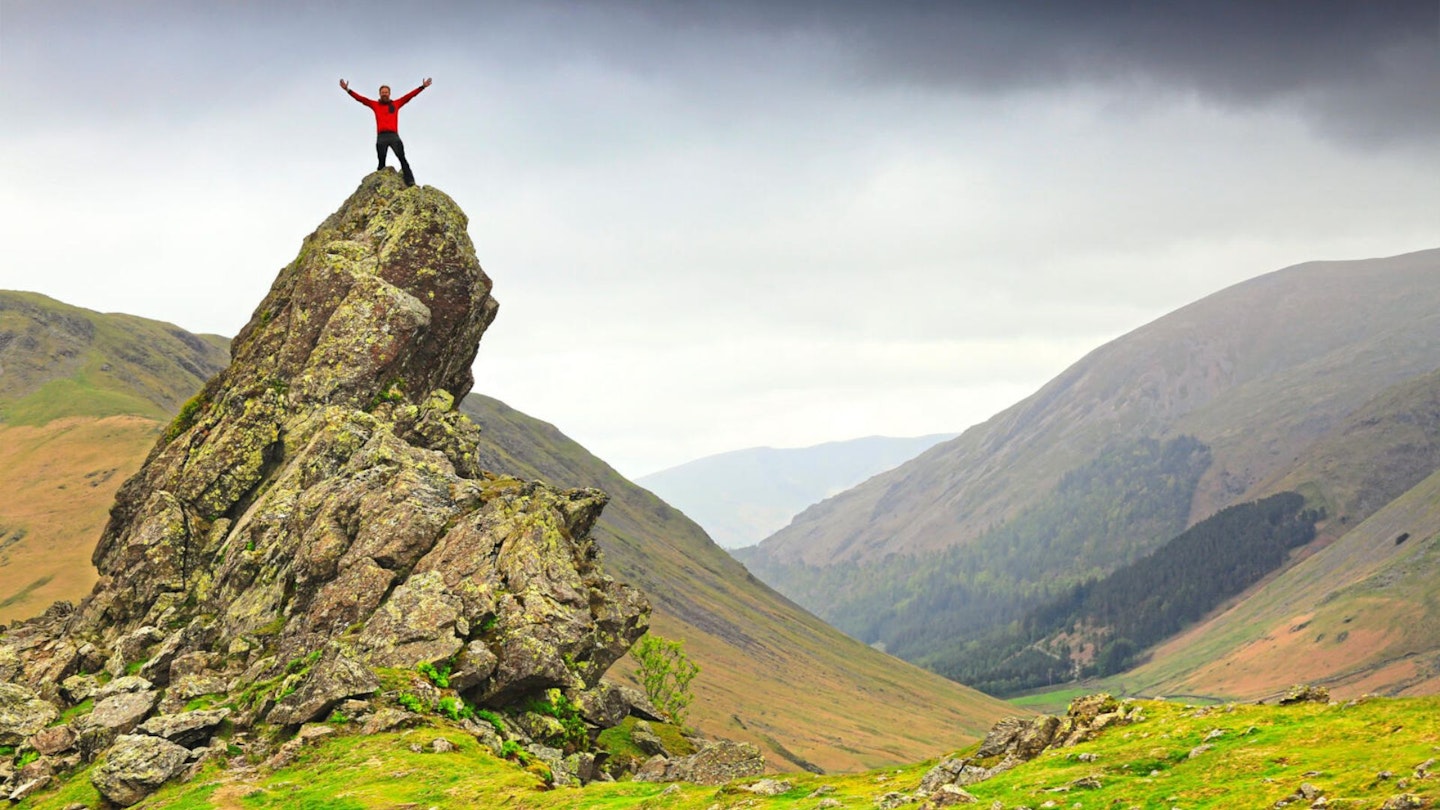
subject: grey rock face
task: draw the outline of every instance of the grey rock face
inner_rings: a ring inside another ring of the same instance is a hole
[[[0,745],[17,746],[45,727],[58,716],[59,712],[52,704],[40,698],[35,692],[16,684],[0,683]]]
[[[335,705],[344,700],[373,694],[380,686],[379,679],[366,667],[338,652],[319,661],[296,691],[280,700],[266,716],[268,722],[278,725],[297,725],[325,717]]]
[[[187,748],[194,748],[207,742],[216,728],[230,715],[230,709],[222,709],[193,711],[170,715],[159,715],[151,718],[136,728],[136,733],[159,737]]]
[[[715,741],[707,744],[695,754],[670,761],[658,755],[647,761],[634,776],[635,781],[666,782],[685,782],[706,785],[721,785],[735,779],[758,776],[764,772],[765,764],[763,754],[753,744],[729,741]]]
[[[111,748],[104,762],[92,772],[91,783],[108,800],[122,807],[128,807],[138,802],[183,770],[189,753],[185,748],[160,738],[146,735],[128,735],[119,737]]]

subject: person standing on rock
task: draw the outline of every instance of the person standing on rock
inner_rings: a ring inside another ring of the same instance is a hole
[[[375,116],[377,131],[376,149],[377,157],[377,171],[384,168],[386,163],[386,149],[392,149],[401,164],[403,176],[407,186],[414,186],[414,176],[405,156],[403,143],[398,134],[398,110],[433,82],[427,77],[420,86],[398,99],[391,99],[389,85],[382,85],[379,89],[379,100],[373,100],[360,95],[349,88],[347,80],[341,79],[339,85],[353,98],[372,110]]]

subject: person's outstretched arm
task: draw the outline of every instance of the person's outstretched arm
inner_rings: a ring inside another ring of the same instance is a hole
[[[430,78],[425,78],[421,85],[400,98],[396,100],[396,107],[402,106],[418,94],[424,89],[431,85],[432,81]]]
[[[373,101],[361,95],[350,89],[346,80],[342,79],[339,82],[340,86],[353,98],[357,101],[368,106],[373,106]]]

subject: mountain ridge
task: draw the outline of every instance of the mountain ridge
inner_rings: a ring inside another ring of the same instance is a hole
[[[1225,434],[1220,424],[1229,418],[1203,419],[1197,413],[1216,400],[1219,390],[1249,385],[1242,408],[1290,386],[1259,384],[1265,373],[1294,366],[1300,358],[1313,365],[1301,371],[1312,376],[1354,361],[1356,339],[1375,368],[1373,390],[1434,369],[1433,350],[1440,337],[1440,312],[1431,281],[1440,263],[1440,248],[1358,262],[1307,262],[1245,281],[1200,299],[1094,350],[1023,401],[901,467],[812,508],[762,543],[778,560],[822,565],[842,559],[865,559],[877,536],[892,537],[885,551],[924,550],[971,539],[986,526],[1014,515],[1016,495],[1002,496],[1003,478],[1025,478],[1030,492],[1052,483],[1091,449],[1114,437],[1118,425],[1128,436],[1152,432],[1211,433],[1231,450],[1240,439]],[[1260,472],[1249,468],[1250,455],[1210,472],[1197,495],[1197,509],[1231,502],[1257,484]],[[1313,404],[1311,419],[1331,424],[1369,397],[1321,388],[1325,398]],[[1322,337],[1305,338],[1282,317],[1309,300],[1309,319],[1332,315]],[[941,506],[942,511],[896,522],[883,517],[927,498]],[[1238,360],[1232,347],[1243,325],[1247,340],[1265,344],[1259,360]],[[875,516],[850,528],[821,525],[838,521],[841,510]],[[1134,386],[1135,394],[1119,400],[1111,411],[1093,411],[1095,402],[1108,402],[1122,386]],[[933,494],[908,495],[922,475],[942,481]],[[1386,276],[1397,278],[1381,299],[1364,295]],[[1290,443],[1282,437],[1262,437],[1279,451]],[[1262,300],[1236,305],[1252,291],[1262,293]],[[1210,338],[1194,333],[1203,323],[1218,335]],[[1379,339],[1365,335],[1373,324],[1383,324]],[[1161,431],[1161,416],[1174,416],[1173,427]],[[1312,437],[1318,424],[1292,431]],[[948,528],[939,524],[940,517],[951,518]]]
[[[802,448],[752,447],[708,456],[637,478],[636,483],[654,491],[698,522],[722,548],[750,546],[787,524],[807,506],[853,486],[920,453],[955,434],[932,434],[916,437],[873,436],[829,442]]]
[[[1073,583],[1073,573],[1053,567],[1022,572],[1017,583],[996,585],[987,566],[1002,542],[1020,556],[1042,547],[1058,561],[1089,548],[1084,537],[1100,532],[1135,555],[1144,554],[1172,536],[1146,533],[1125,514],[1129,502],[1077,501],[1070,510],[1091,527],[1080,532],[1025,534],[1025,523],[1057,502],[1058,483],[1105,455],[1124,454],[1142,442],[1194,437],[1212,458],[1185,501],[1186,518],[1175,532],[1227,505],[1298,487],[1315,497],[1318,487],[1283,478],[1311,446],[1344,429],[1348,419],[1386,392],[1432,373],[1440,366],[1440,295],[1432,281],[1440,272],[1440,249],[1381,259],[1299,264],[1222,290],[1100,347],[1018,404],[894,470],[806,510],[793,524],[741,556],[758,575],[866,642],[881,643],[914,659],[914,643],[954,623],[937,605],[942,582],[950,604],[967,605],[999,595],[1014,601],[1013,611],[993,618],[1002,624]],[[1419,451],[1409,442],[1413,464],[1404,485],[1425,472],[1434,451]],[[1165,486],[1168,477],[1137,468],[1136,493]],[[1345,531],[1347,516],[1333,512],[1331,525],[1321,527],[1322,545]],[[1053,545],[1063,535],[1074,547]]]

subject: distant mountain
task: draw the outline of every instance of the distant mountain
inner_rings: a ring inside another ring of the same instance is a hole
[[[171,324],[120,314],[102,314],[64,304],[37,293],[0,290],[0,423],[33,425],[67,416],[101,417],[125,414],[165,420],[211,376],[229,363],[227,338],[195,335]]]
[[[97,577],[89,559],[119,484],[139,466],[170,415],[210,377],[228,363],[227,339],[194,335],[173,325],[127,315],[98,313],[65,304],[35,293],[0,290],[0,622],[34,614],[57,599],[73,599],[88,592]]]
[[[702,667],[690,720],[709,733],[755,741],[779,767],[849,770],[925,757],[981,733],[1010,707],[853,641],[759,583],[681,513],[627,480],[551,426],[486,397],[471,394],[462,406],[482,427],[484,463],[499,471],[547,480],[561,486],[598,486],[612,497],[594,531],[614,577],[642,588],[653,602],[655,632],[686,641],[686,650]],[[0,622],[33,615],[57,599],[79,599],[96,581],[90,558],[118,485],[137,469],[177,408],[205,382],[196,371],[214,372],[228,359],[223,338],[197,338],[176,327],[127,315],[107,315],[83,310],[31,293],[0,292],[0,407],[14,406],[26,424],[0,423]],[[905,735],[892,734],[893,722],[904,723]]]
[[[1153,550],[1188,526],[1223,507],[1287,489],[1299,489],[1332,516],[1319,541],[1327,542],[1355,522],[1349,513],[1375,501],[1363,491],[1411,483],[1426,472],[1425,454],[1401,441],[1392,449],[1401,466],[1380,463],[1389,482],[1329,486],[1321,458],[1308,462],[1307,481],[1285,480],[1320,442],[1339,442],[1348,419],[1379,395],[1440,368],[1440,249],[1382,259],[1302,264],[1244,282],[1196,302],[1097,349],[1024,401],[888,473],[815,506],[742,558],[755,574],[857,637],[915,661],[934,660],[1089,577],[1108,572]],[[1356,455],[1336,443],[1333,466]]]
[[[915,456],[942,441],[954,438],[956,434],[935,434],[911,438],[871,437],[826,443],[804,448],[750,448],[709,456],[636,479],[636,483],[646,487],[696,521],[724,549],[753,545],[786,525],[804,508],[856,485]]]

